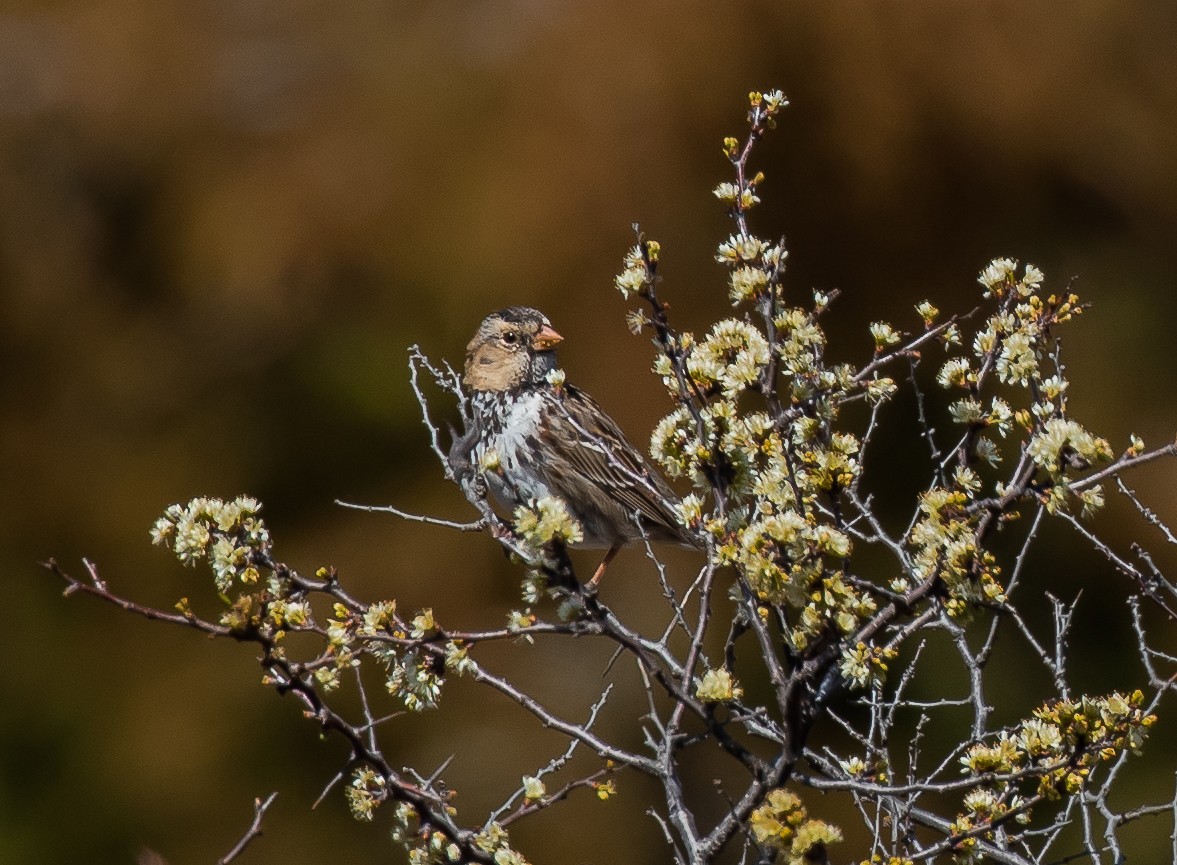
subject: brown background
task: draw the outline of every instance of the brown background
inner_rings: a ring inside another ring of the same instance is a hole
[[[881,316],[914,328],[913,303],[928,296],[948,311],[969,308],[979,295],[974,275],[997,254],[1035,261],[1059,290],[1070,276],[1095,309],[1066,335],[1074,414],[1121,448],[1129,431],[1159,444],[1175,431],[1172,336],[1177,319],[1177,9],[1169,2],[780,3],[310,2],[127,0],[9,3],[0,12],[0,548],[6,591],[0,686],[0,861],[129,863],[145,845],[177,864],[214,862],[245,828],[253,796],[281,790],[264,838],[243,862],[395,862],[383,823],[352,824],[337,793],[315,812],[307,810],[342,758],[339,743],[321,742],[291,704],[262,689],[248,650],[134,620],[84,599],[66,601],[34,561],[53,555],[76,571],[87,555],[117,589],[160,605],[209,592],[205,571],[186,571],[148,544],[147,529],[164,506],[199,494],[261,497],[282,558],[303,570],[334,562],[360,595],[434,607],[446,623],[496,625],[517,602],[517,578],[490,541],[336,509],[336,496],[461,517],[469,512],[431,458],[406,380],[406,346],[455,360],[483,313],[514,302],[542,307],[567,339],[563,365],[641,441],[667,405],[648,369],[650,346],[625,333],[622,302],[610,286],[636,221],[663,243],[665,290],[683,327],[700,328],[726,310],[721,272],[710,256],[728,227],[709,189],[727,177],[719,141],[740,132],[746,91],[780,86],[794,102],[755,162],[768,173],[758,229],[788,235],[790,292],[839,287],[844,294],[829,322],[835,355],[860,361],[869,351],[864,325]],[[442,715],[411,719],[395,732],[394,760],[429,770],[457,750],[453,775],[469,819],[560,748],[495,697],[452,685]],[[537,862],[666,861],[654,823],[639,813],[644,784],[624,778],[619,800],[575,804],[588,817],[570,822],[558,811],[517,837]],[[602,669],[608,650],[580,643],[489,655],[573,715],[586,711],[569,671]],[[1081,635],[1123,633],[1093,599],[1126,591],[1107,567],[1076,565],[1073,536],[1057,532],[1064,543],[1040,561],[1042,578],[1068,599],[1083,585],[1096,608],[1078,620]],[[1100,686],[1138,684],[1138,669],[1089,636],[1076,642],[1076,675]],[[631,610],[650,578],[639,553],[627,553],[609,574],[606,598]],[[1172,464],[1138,478],[1151,504],[1172,521]],[[836,862],[868,855],[848,844],[835,851]]]

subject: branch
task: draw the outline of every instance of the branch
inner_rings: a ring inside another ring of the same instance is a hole
[[[362,505],[337,499],[333,502],[338,506],[371,513],[388,513],[406,520],[421,523],[449,528],[464,532],[475,532],[485,530],[489,526],[485,519],[472,522],[460,522],[411,513],[400,510],[392,506]]]
[[[252,823],[246,833],[228,853],[218,861],[217,865],[227,865],[239,856],[252,841],[262,835],[261,823],[267,809],[272,805],[278,794],[277,792],[273,792],[265,799],[255,798],[254,803],[254,815]]]
[[[83,558],[83,562],[91,581],[86,583],[64,571],[54,559],[50,559],[40,565],[68,584],[63,594],[68,597],[77,591],[97,598],[147,620],[163,622],[193,628],[214,637],[229,637],[241,639],[227,627],[204,620],[187,611],[182,613],[170,613],[139,604],[111,592],[104,580],[99,577],[96,565]]]

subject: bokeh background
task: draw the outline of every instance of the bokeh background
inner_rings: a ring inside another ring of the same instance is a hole
[[[794,103],[754,161],[767,175],[757,229],[789,238],[789,290],[841,289],[830,324],[834,354],[859,361],[870,352],[864,325],[878,317],[914,329],[912,304],[928,296],[946,311],[969,309],[979,297],[975,274],[998,254],[1035,262],[1059,290],[1071,279],[1094,308],[1065,335],[1074,414],[1120,447],[1132,431],[1154,444],[1173,437],[1177,259],[1177,7],[1165,0],[938,3],[411,2],[8,0],[0,10],[0,563],[6,604],[0,635],[0,862],[133,862],[145,847],[175,864],[215,862],[248,825],[253,797],[280,790],[263,838],[242,862],[398,862],[383,826],[352,823],[337,793],[309,810],[344,753],[266,689],[248,650],[134,619],[84,598],[68,599],[35,563],[53,555],[74,572],[88,556],[117,590],[160,606],[209,591],[204,572],[184,570],[148,543],[147,530],[163,507],[199,494],[260,496],[283,559],[304,570],[333,562],[359,595],[398,598],[404,610],[431,604],[445,621],[473,627],[498,623],[517,602],[518,580],[491,541],[336,508],[335,497],[461,517],[469,510],[432,459],[406,379],[407,346],[456,361],[483,313],[516,302],[542,307],[565,336],[564,365],[640,442],[667,405],[648,369],[651,347],[624,330],[624,303],[610,286],[636,221],[663,244],[664,291],[681,326],[701,329],[727,308],[713,246],[729,229],[710,188],[728,176],[719,141],[742,130],[746,91],[781,87]],[[509,705],[454,685],[441,714],[407,721],[394,735],[394,758],[427,771],[457,752],[451,773],[472,816],[560,749]],[[518,839],[542,862],[667,861],[655,825],[636,808],[644,786],[623,778],[621,798],[557,811]],[[1137,684],[1140,673],[1111,647],[1125,625],[1098,602],[1129,590],[1108,567],[1082,561],[1073,536],[1060,531],[1038,561],[1040,578],[1063,596],[1092,599],[1077,620],[1075,676],[1097,686]],[[602,669],[609,650],[580,644],[503,651],[499,659],[573,715],[586,709],[569,672]],[[639,553],[629,553],[610,569],[606,600],[632,610],[651,578]],[[1149,504],[1172,521],[1174,466],[1158,465],[1136,479]],[[1031,706],[1039,693],[1014,675],[1002,685]],[[835,862],[867,855],[844,844]],[[896,454],[919,453],[894,434]]]

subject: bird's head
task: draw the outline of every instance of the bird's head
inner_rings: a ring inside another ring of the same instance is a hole
[[[555,347],[563,338],[554,330],[546,317],[535,309],[524,307],[510,307],[492,313],[485,318],[467,346],[463,382],[469,388],[475,391],[505,391],[525,385],[543,381],[549,372],[556,368]]]

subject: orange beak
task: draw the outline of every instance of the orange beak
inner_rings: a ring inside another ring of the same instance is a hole
[[[544,324],[533,339],[531,345],[532,349],[538,351],[545,351],[552,348],[563,340],[563,337],[548,324]]]

